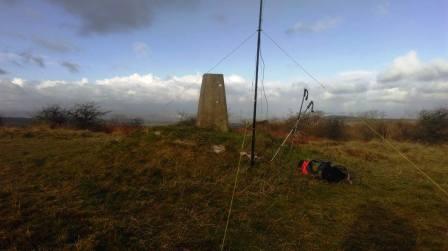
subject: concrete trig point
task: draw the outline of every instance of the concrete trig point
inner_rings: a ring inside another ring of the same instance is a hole
[[[225,89],[224,82],[224,78],[223,74],[204,74],[203,76],[198,108],[197,120],[196,125],[201,128],[212,128],[217,129],[221,131],[229,131],[228,122],[228,117],[226,99]]]

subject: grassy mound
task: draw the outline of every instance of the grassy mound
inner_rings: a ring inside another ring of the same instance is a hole
[[[83,131],[31,129],[1,129],[0,138],[0,249],[28,249],[163,250],[217,250],[221,244],[242,138],[240,133],[217,133],[188,126],[169,126],[143,129],[127,136]],[[248,160],[244,161],[234,204],[226,247],[235,250],[260,249],[275,250],[448,250],[448,200],[396,154],[379,142],[347,142],[319,141],[284,149],[278,160],[272,164],[267,161],[280,141],[262,133],[257,139],[258,153],[262,160],[255,169],[248,168]],[[355,184],[328,184],[300,176],[295,166],[297,161],[304,158],[323,158],[348,166],[355,176]],[[448,146],[429,147],[417,144],[399,143],[398,147],[448,190]],[[216,154],[211,147],[217,144],[226,146],[226,152]]]

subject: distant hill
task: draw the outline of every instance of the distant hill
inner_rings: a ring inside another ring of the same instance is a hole
[[[323,117],[325,118],[332,119],[338,119],[348,121],[359,121],[362,116],[358,116],[340,115],[327,115]],[[387,121],[404,121],[413,122],[417,120],[414,118],[372,118],[372,119],[376,120],[375,119]]]
[[[31,124],[33,120],[32,118],[20,117],[2,117],[2,121],[5,126],[12,126],[23,127]]]

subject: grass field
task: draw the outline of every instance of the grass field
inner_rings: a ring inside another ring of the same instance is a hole
[[[223,235],[241,143],[242,135],[237,133],[217,133],[185,126],[150,127],[128,135],[95,133],[84,131],[35,129],[0,129],[0,249],[23,250],[37,249],[122,250],[219,250]],[[378,141],[360,142],[313,141],[298,146],[290,152],[287,147],[276,163],[261,162],[255,169],[249,169],[247,160],[243,163],[229,227],[226,249],[241,250],[448,250],[448,199],[397,154]],[[448,190],[448,145],[430,146],[408,143],[396,143],[397,147]],[[321,158],[345,165],[353,172],[354,184],[329,184],[301,176],[297,171],[296,162],[303,158]],[[269,159],[280,140],[259,134],[258,141],[259,154],[264,160]],[[227,147],[224,153],[217,154],[212,151],[213,144],[222,144]]]

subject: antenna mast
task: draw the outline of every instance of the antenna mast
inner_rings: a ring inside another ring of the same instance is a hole
[[[254,167],[255,163],[255,144],[256,124],[257,102],[257,97],[259,65],[260,48],[261,40],[262,22],[263,0],[260,0],[259,20],[258,29],[257,51],[256,62],[256,73],[255,80],[254,101],[253,116],[252,133],[251,154],[251,167]]]

